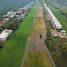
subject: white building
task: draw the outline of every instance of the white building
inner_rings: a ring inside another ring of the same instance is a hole
[[[50,9],[49,8],[43,0],[44,6],[45,8],[49,17],[49,19],[50,19],[52,24],[55,29],[62,29],[62,26],[58,20],[54,15]]]
[[[6,30],[2,31],[2,33],[0,35],[0,42],[4,42],[9,36],[12,32],[12,30]]]

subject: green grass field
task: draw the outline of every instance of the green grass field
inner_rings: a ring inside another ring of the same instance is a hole
[[[24,55],[24,53],[26,45],[27,36],[28,36],[30,31],[31,31],[32,24],[35,14],[35,7],[33,7],[30,12],[20,24],[18,28],[12,35],[9,40],[5,42],[4,46],[1,50],[0,48],[0,67],[19,67],[21,63],[23,55]]]

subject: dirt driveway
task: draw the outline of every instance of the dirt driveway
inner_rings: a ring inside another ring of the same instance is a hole
[[[28,39],[28,44],[25,55],[23,61],[21,65],[21,67],[54,67],[52,62],[47,52],[47,49],[45,43],[46,35],[47,29],[46,31],[46,26],[44,16],[43,8],[42,7],[38,7],[37,10],[37,14],[33,24],[32,31],[30,37]]]

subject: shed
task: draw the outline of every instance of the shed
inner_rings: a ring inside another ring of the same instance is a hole
[[[12,30],[6,30],[2,31],[2,33],[0,35],[0,42],[4,42],[9,36],[12,32]]]

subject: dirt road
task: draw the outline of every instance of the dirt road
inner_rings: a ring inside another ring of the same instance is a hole
[[[21,67],[54,67],[52,62],[47,52],[46,45],[45,46],[46,33],[47,33],[46,26],[44,18],[44,16],[43,12],[44,14],[43,9],[42,7],[38,7],[37,10],[37,14],[35,19],[34,22],[32,29],[32,31],[30,37],[28,39],[28,44],[25,55],[24,59],[21,65]]]

